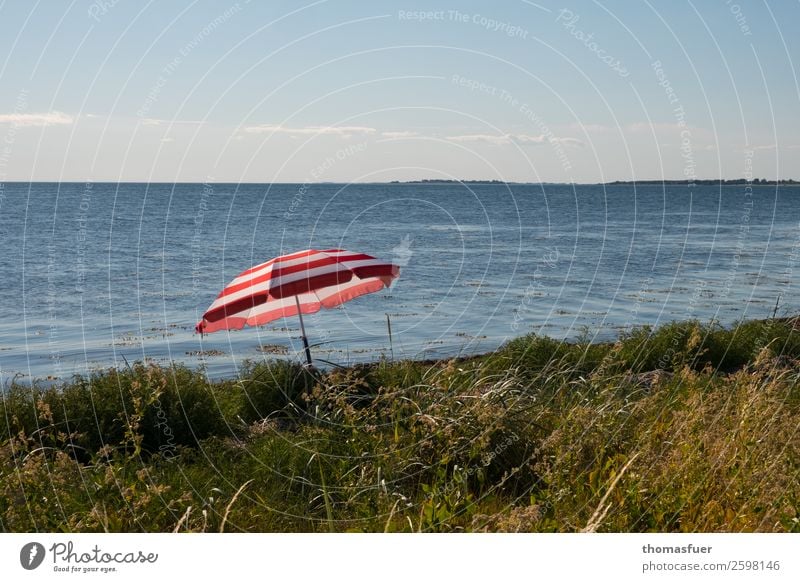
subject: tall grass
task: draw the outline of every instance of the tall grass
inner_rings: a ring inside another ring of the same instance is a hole
[[[800,393],[797,361],[800,351],[792,319],[744,323],[733,329],[691,322],[635,330],[608,344],[565,343],[534,336],[520,338],[487,356],[430,363],[386,362],[318,373],[282,362],[246,366],[238,380],[213,383],[188,368],[135,365],[48,388],[12,384],[0,400],[0,531],[800,531]]]

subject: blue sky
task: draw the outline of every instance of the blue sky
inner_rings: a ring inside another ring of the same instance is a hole
[[[103,0],[54,3],[8,0],[0,6],[0,180],[246,181],[251,182],[379,181],[433,178],[592,182],[622,179],[743,177],[751,168],[756,177],[800,178],[800,42],[794,29],[800,20],[800,2],[662,1],[467,2],[462,1],[358,2],[332,0],[313,2],[144,2]]]

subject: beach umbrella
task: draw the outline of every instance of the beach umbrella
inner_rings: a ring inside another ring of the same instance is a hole
[[[196,325],[196,331],[201,334],[265,324],[276,319],[298,315],[307,362],[311,364],[310,351],[302,316],[319,311],[322,307],[331,308],[362,295],[388,288],[399,275],[399,267],[366,254],[339,249],[321,250],[309,249],[275,258],[244,271],[224,288]]]

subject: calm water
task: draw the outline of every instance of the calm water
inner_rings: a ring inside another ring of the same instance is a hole
[[[197,337],[192,328],[221,288],[242,270],[280,254],[310,247],[356,249],[403,265],[401,277],[391,289],[306,318],[315,357],[339,363],[376,359],[389,353],[385,314],[391,315],[395,357],[429,357],[491,350],[510,338],[530,332],[571,339],[587,328],[598,340],[613,337],[623,328],[695,317],[730,324],[740,318],[769,316],[780,294],[781,312],[795,309],[800,247],[800,188],[744,187],[627,186],[373,185],[284,185],[5,184],[0,193],[0,373],[4,385],[17,373],[26,378],[62,378],[139,359],[205,365],[210,377],[231,376],[243,360],[273,357],[260,352],[288,350],[285,357],[296,358],[300,348],[298,319],[280,320],[261,328]]]

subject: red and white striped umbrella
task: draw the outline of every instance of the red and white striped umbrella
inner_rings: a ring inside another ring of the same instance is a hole
[[[323,307],[331,308],[364,294],[375,292],[390,286],[393,280],[399,276],[399,267],[363,253],[356,253],[340,249],[320,250],[309,249],[276,258],[246,270],[225,287],[197,324],[196,331],[202,334],[227,329],[241,329],[246,325],[253,326],[262,325],[279,318],[300,315],[302,327],[302,314],[315,313]],[[303,339],[307,345],[304,328]]]

